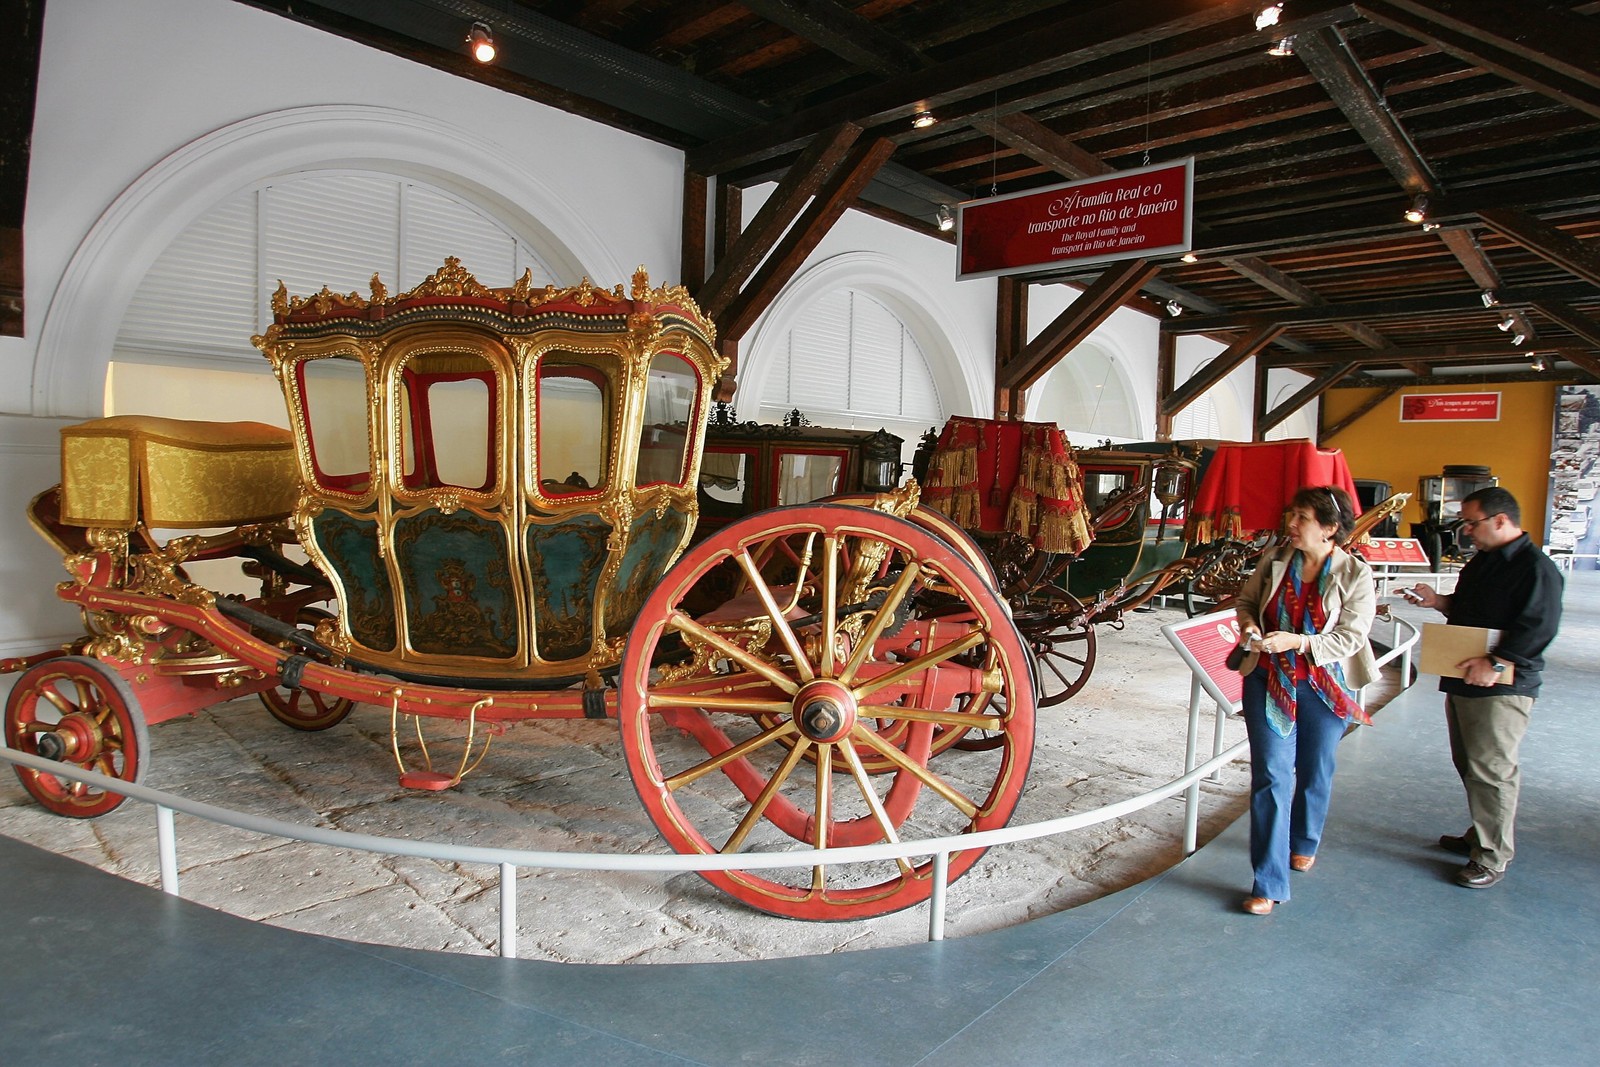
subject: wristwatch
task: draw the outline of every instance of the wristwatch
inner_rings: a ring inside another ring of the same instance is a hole
[[[1492,657],[1488,657],[1490,661],[1493,670],[1497,675],[1502,674],[1507,670],[1507,664],[1500,661]]]

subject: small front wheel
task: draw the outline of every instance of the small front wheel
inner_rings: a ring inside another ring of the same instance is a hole
[[[134,783],[144,778],[148,733],[134,695],[123,677],[93,658],[70,656],[47,660],[32,667],[19,678],[8,699],[5,711],[5,739],[10,748]],[[120,794],[20,765],[14,767],[24,788],[42,805],[56,814],[78,818],[98,817],[115,809],[126,799]]]

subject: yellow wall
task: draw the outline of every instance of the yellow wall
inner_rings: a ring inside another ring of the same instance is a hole
[[[1401,536],[1410,535],[1409,523],[1423,520],[1416,496],[1420,477],[1440,474],[1445,464],[1485,465],[1517,499],[1523,511],[1523,524],[1536,541],[1542,541],[1545,523],[1554,406],[1558,385],[1542,383],[1509,383],[1493,385],[1432,386],[1402,389],[1336,435],[1319,443],[1343,450],[1353,478],[1388,481],[1395,492],[1411,492],[1414,498],[1402,515]],[[1400,422],[1401,399],[1407,394],[1453,392],[1500,392],[1501,406],[1499,422]],[[1334,425],[1373,396],[1377,390],[1335,389],[1324,394],[1323,425]]]

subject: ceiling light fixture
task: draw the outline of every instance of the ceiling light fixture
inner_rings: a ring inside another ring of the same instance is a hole
[[[1440,224],[1432,221],[1424,221],[1421,225],[1422,232],[1427,233],[1436,231],[1440,228]]]
[[[1192,264],[1198,262],[1198,256],[1192,252],[1185,252],[1180,258],[1181,262],[1188,264]]]
[[[1165,302],[1165,309],[1170,316],[1177,317],[1183,313],[1184,308],[1176,299]]]
[[[937,228],[942,232],[947,232],[953,229],[955,225],[955,220],[949,205],[939,204],[936,213]]]
[[[912,118],[912,127],[918,129],[923,129],[932,126],[938,121],[933,114],[926,110],[922,110],[915,113]]]
[[[1512,316],[1508,314],[1497,324],[1497,328],[1503,332],[1509,331],[1516,325],[1516,321]]]
[[[1295,55],[1295,35],[1291,34],[1275,41],[1266,52],[1270,55],[1280,57],[1286,57]]]
[[[1256,30],[1263,30],[1278,24],[1282,15],[1283,3],[1277,3],[1265,6],[1258,10],[1254,17],[1254,25]]]
[[[466,39],[472,57],[481,64],[489,64],[495,59],[497,52],[489,26],[482,22],[475,22],[472,26]]]
[[[1545,372],[1548,368],[1548,364],[1542,354],[1536,354],[1532,361],[1532,369],[1537,372]]]
[[[1525,334],[1521,332],[1517,332],[1511,339],[1513,345],[1519,346],[1523,344],[1527,338]]]
[[[1499,304],[1499,300],[1495,292],[1491,289],[1484,289],[1481,295],[1482,303],[1485,308],[1491,308]]]
[[[1426,220],[1429,203],[1426,195],[1418,193],[1414,198],[1411,205],[1404,214],[1405,220],[1412,223],[1421,223]]]

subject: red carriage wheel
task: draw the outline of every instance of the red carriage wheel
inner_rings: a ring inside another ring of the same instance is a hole
[[[619,680],[620,719],[628,767],[647,811],[672,848],[685,853],[721,854],[898,841],[907,825],[926,838],[1003,826],[1018,802],[1033,749],[1034,700],[1026,650],[1004,603],[961,553],[917,524],[862,508],[812,504],[764,511],[724,527],[678,560],[647,600],[631,632]],[[810,919],[859,919],[892,912],[927,899],[932,890],[932,857],[869,864],[705,873],[706,879],[753,907],[778,915]],[[697,602],[696,588],[731,561],[748,579],[746,591],[714,610],[693,617],[681,606]],[[990,752],[934,752],[936,734],[977,729],[1002,738]],[[813,537],[815,550],[780,580],[772,571],[771,541]],[[698,653],[690,666],[653,667],[657,648],[680,639]],[[971,869],[981,849],[951,855],[951,878]],[[939,589],[940,613],[924,613],[919,596],[925,588]],[[952,596],[966,605],[959,613],[947,609]]]
[[[95,659],[71,656],[45,660],[21,674],[8,698],[5,711],[5,737],[8,747],[138,784],[144,776],[148,734],[132,690],[120,675]],[[25,789],[48,810],[71,817],[90,818],[110,812],[121,804],[125,797],[86,784],[18,765],[14,768]]]
[[[355,703],[349,699],[335,697],[302,688],[290,689],[276,688],[263,691],[259,694],[260,701],[276,719],[292,728],[305,731],[318,731],[330,728],[347,718]],[[296,613],[297,625],[314,627],[319,622],[335,618],[330,612],[314,607],[303,607]]]

